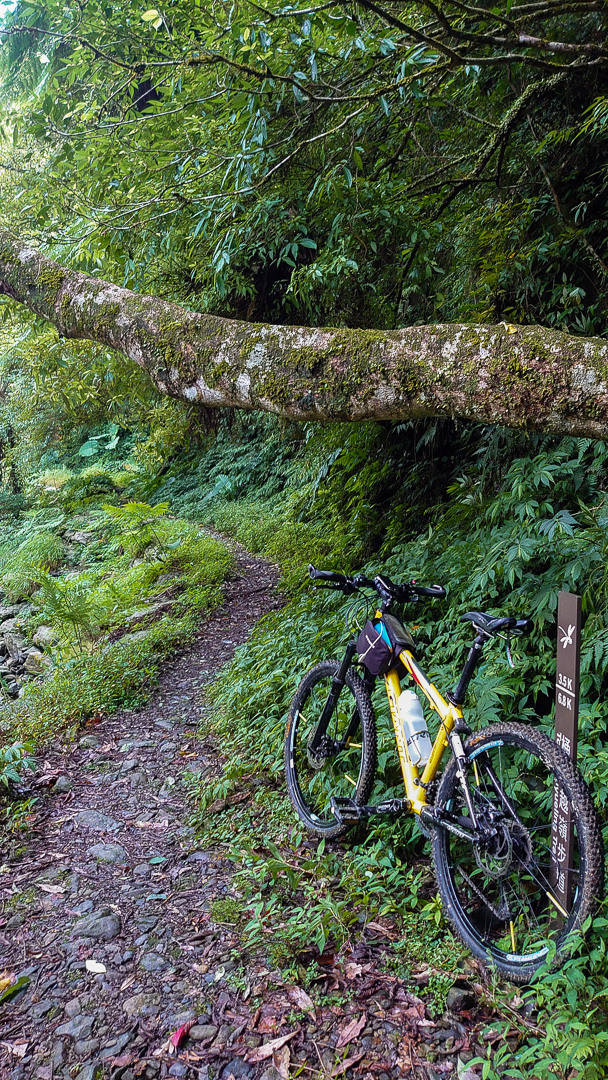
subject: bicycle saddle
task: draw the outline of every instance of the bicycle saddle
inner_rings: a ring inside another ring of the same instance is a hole
[[[531,621],[527,619],[518,619],[513,616],[500,616],[496,617],[484,612],[469,612],[462,615],[460,621],[468,621],[472,622],[476,630],[489,636],[493,636],[501,630],[514,630],[519,633],[526,633],[531,627]]]

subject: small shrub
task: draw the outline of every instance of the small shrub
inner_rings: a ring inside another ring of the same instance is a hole
[[[0,786],[6,790],[11,783],[18,783],[24,770],[34,769],[34,762],[30,756],[33,749],[31,743],[15,742],[0,747]]]
[[[44,529],[38,529],[29,534],[15,549],[9,544],[4,544],[0,550],[0,570],[3,586],[9,597],[17,599],[31,595],[37,586],[41,570],[48,571],[58,569],[64,557],[64,545],[55,532]]]

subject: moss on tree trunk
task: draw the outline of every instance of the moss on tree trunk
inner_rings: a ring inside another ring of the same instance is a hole
[[[196,313],[154,297],[145,296],[58,265],[31,247],[0,230],[0,292],[52,322],[64,337],[91,339],[118,349],[142,367],[162,393],[200,405],[263,410],[299,420],[342,421],[448,416],[508,426],[601,438],[608,438],[608,341],[570,336],[542,327],[441,324],[390,331],[299,327],[249,323]]]

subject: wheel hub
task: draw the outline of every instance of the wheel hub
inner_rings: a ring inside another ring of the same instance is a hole
[[[507,876],[514,864],[519,867],[527,866],[532,856],[532,849],[531,840],[527,831],[519,822],[509,818],[505,817],[492,822],[491,834],[482,848],[475,846],[475,858],[478,865],[488,877],[499,880]]]
[[[307,756],[310,767],[315,770],[320,770],[323,766],[326,760],[327,760],[335,755],[335,742],[325,734],[321,740],[318,747],[314,750],[308,744],[307,751]]]

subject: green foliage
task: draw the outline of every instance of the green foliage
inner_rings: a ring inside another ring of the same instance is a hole
[[[42,743],[62,730],[75,731],[80,723],[90,718],[111,712],[120,706],[132,707],[144,701],[148,697],[160,664],[174,649],[185,644],[191,637],[200,619],[200,612],[197,619],[192,615],[178,619],[163,618],[156,622],[144,635],[121,639],[90,654],[79,654],[61,663],[42,684],[27,684],[23,696],[3,709],[0,729],[7,733],[7,737],[16,736],[29,739],[33,743]]]
[[[37,586],[40,573],[58,568],[64,558],[64,546],[59,536],[45,526],[37,528],[35,526],[15,548],[11,542],[0,544],[0,571],[3,587],[10,598],[19,599],[29,596]]]
[[[213,518],[268,552],[286,522],[309,527],[326,545],[322,566],[339,569],[385,570],[392,578],[443,582],[450,592],[446,602],[422,602],[404,614],[414,620],[425,669],[444,691],[453,686],[470,642],[470,629],[459,624],[459,615],[472,608],[532,616],[534,631],[514,648],[516,669],[510,670],[500,643],[488,648],[471,688],[468,715],[476,727],[507,716],[552,731],[557,592],[563,587],[582,594],[585,628],[583,637],[579,761],[601,808],[608,792],[607,707],[608,605],[606,592],[608,449],[589,440],[536,438],[525,440],[512,433],[447,424],[366,425],[310,430],[286,473],[281,494],[255,501],[253,490],[213,498]],[[295,972],[309,940],[338,947],[354,940],[364,920],[384,915],[402,928],[401,944],[387,952],[391,969],[404,971],[431,946],[438,968],[426,991],[430,1006],[441,1011],[460,959],[460,949],[446,930],[431,875],[419,869],[422,839],[412,822],[382,824],[330,851],[306,841],[282,793],[282,751],[286,710],[302,674],[321,658],[340,654],[353,626],[349,602],[334,593],[295,588],[287,606],[266,616],[215,683],[213,729],[227,760],[221,777],[191,779],[199,828],[207,842],[223,843],[227,833],[240,868],[238,876],[245,938],[251,949],[274,947],[282,969]],[[522,1039],[515,1055],[509,1043],[499,1052],[493,1042],[483,1063],[485,1076],[569,1076],[570,1060],[585,1080],[605,1075],[606,975],[603,914],[588,938],[559,973],[541,975],[527,995],[539,1012],[534,1032],[511,1010],[508,991],[494,987],[489,1002]],[[374,799],[402,793],[398,763],[382,686],[374,696],[379,722],[379,765]],[[300,579],[305,582],[306,547],[300,554]],[[217,820],[213,805],[226,804]],[[263,521],[270,508],[272,525]]]
[[[448,1],[439,22],[429,24],[427,4],[415,0],[400,14],[363,3],[351,11],[334,5],[307,12],[271,2],[263,11],[251,2],[214,9],[177,0],[159,17],[146,22],[138,5],[85,6],[75,39],[72,12],[57,0],[47,0],[43,16],[25,0],[4,15],[11,33],[2,56],[7,108],[3,134],[9,167],[2,181],[7,213],[18,228],[26,213],[32,227],[80,268],[187,302],[190,307],[262,320],[394,327],[407,321],[519,319],[602,333],[605,327],[605,169],[588,170],[588,162],[606,159],[605,59],[597,44],[605,34],[605,17],[591,0],[578,4],[575,16],[550,4],[507,15],[494,6],[477,5],[474,14]],[[129,383],[123,363],[103,350],[92,351],[80,369],[74,357],[88,349],[55,340],[36,362],[56,403],[67,409],[106,402],[115,417],[149,393],[136,373]],[[25,29],[32,20],[38,25],[35,38]]]
[[[74,640],[80,650],[86,644],[91,644],[99,634],[100,624],[103,617],[103,610],[91,590],[92,578],[90,574],[81,574],[76,577],[61,579],[39,570],[37,580],[40,590],[38,599],[42,600],[44,616],[58,629]]]
[[[15,742],[0,746],[0,790],[9,788],[10,783],[19,783],[23,771],[34,769],[34,763],[31,757],[33,747],[30,743]]]
[[[117,533],[121,536],[121,545],[132,556],[140,555],[152,546],[156,555],[163,553],[167,543],[177,545],[178,541],[168,542],[164,536],[162,526],[159,519],[163,518],[169,507],[168,502],[154,506],[144,503],[130,501],[118,506],[104,505],[104,511],[108,518],[115,524]]]

